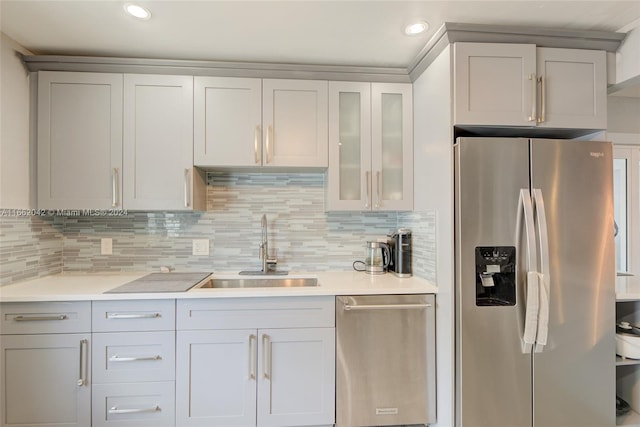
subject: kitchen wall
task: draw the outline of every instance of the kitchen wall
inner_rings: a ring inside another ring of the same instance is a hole
[[[4,34],[0,32],[0,61],[2,65],[0,75],[0,132],[0,208],[27,208],[31,206],[32,185],[35,185],[32,162],[36,158],[30,155],[31,149],[29,135],[30,118],[29,109],[30,92],[29,87],[29,75],[22,61],[20,56],[31,53]]]
[[[618,133],[631,133],[640,134],[640,98],[636,98],[617,96],[608,96],[607,105],[607,112],[608,122],[607,131]]]
[[[60,239],[59,246],[40,245],[45,251],[43,259],[54,261],[60,259],[51,271],[79,272],[159,271],[160,266],[169,266],[179,271],[236,271],[260,268],[258,248],[261,236],[260,220],[263,213],[268,217],[270,247],[278,249],[278,268],[296,271],[351,270],[353,261],[363,259],[365,241],[382,237],[396,227],[410,227],[413,232],[415,274],[435,282],[435,214],[430,211],[400,213],[324,212],[324,175],[319,173],[208,173],[207,211],[199,213],[157,212],[135,212],[123,217],[74,216],[34,218],[14,218],[0,223],[1,231],[0,259],[3,267],[0,282],[5,284],[37,273],[28,269],[36,266],[34,258],[21,264],[9,262],[20,257],[23,244],[39,246],[35,240],[44,229],[47,239]],[[192,239],[210,239],[210,256],[192,256]],[[100,238],[112,238],[113,255],[100,255]]]

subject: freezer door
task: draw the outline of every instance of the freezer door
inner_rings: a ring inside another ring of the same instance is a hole
[[[609,143],[581,141],[532,140],[532,188],[540,189],[543,196],[548,231],[550,276],[549,280],[550,302],[548,342],[543,351],[534,355],[534,425],[548,427],[603,427],[615,425],[615,329],[615,297],[614,225],[612,193],[612,148]]]
[[[455,168],[456,272],[456,427],[532,427],[532,412],[531,353],[523,353],[521,337],[523,330],[524,296],[523,269],[526,251],[516,247],[516,221],[521,188],[528,196],[529,182],[529,139],[516,139],[460,138],[454,148]],[[504,292],[494,291],[498,280],[510,281],[512,265],[511,255],[516,261],[515,296],[507,285]],[[490,273],[499,271],[500,275]]]

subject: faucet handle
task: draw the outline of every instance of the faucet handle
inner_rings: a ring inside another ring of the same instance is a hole
[[[277,248],[271,248],[270,252],[272,253],[270,254],[266,254],[266,258],[265,261],[267,268],[268,271],[272,271],[276,270],[277,264]]]

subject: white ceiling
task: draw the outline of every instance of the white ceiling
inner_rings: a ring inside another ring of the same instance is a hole
[[[137,2],[151,9],[153,17],[148,21],[139,21],[123,14],[123,1],[76,0],[72,1],[44,0],[0,0],[0,30],[35,54],[56,54],[203,60],[274,62],[287,63],[407,67],[443,22],[519,25],[573,29],[617,31],[640,21],[640,0],[610,1],[405,1],[226,1],[146,0]],[[411,37],[403,36],[404,25],[418,19],[429,21],[430,29],[426,34]]]

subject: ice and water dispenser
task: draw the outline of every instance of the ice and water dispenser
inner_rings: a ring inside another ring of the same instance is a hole
[[[516,303],[516,251],[515,247],[509,246],[493,246],[489,247],[484,246],[475,248],[475,258],[476,306],[514,306]]]

